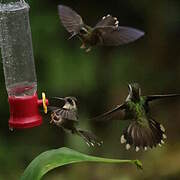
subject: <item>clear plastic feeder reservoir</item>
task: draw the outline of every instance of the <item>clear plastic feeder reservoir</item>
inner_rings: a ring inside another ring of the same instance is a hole
[[[28,128],[40,125],[42,122],[42,118],[38,110],[38,105],[41,103],[38,100],[36,92],[37,92],[37,84],[33,53],[32,44],[31,31],[29,21],[29,5],[22,0],[17,1],[1,1],[0,6],[0,43],[1,51],[3,62],[4,73],[6,86],[10,107],[10,117],[9,124],[10,128]]]

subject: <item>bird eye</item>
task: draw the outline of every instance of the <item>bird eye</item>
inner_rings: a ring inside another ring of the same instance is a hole
[[[80,34],[87,34],[87,30],[85,28],[81,28],[80,30]]]
[[[73,103],[72,99],[68,98],[67,100],[70,104],[74,104]]]

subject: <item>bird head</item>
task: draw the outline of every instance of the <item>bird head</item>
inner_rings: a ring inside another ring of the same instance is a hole
[[[69,40],[73,38],[78,35],[81,37],[84,37],[88,36],[89,33],[87,28],[83,26],[77,31],[72,33],[72,35],[68,38]]]
[[[65,104],[63,108],[72,109],[76,109],[77,108],[76,103],[77,105],[77,99],[74,97],[65,97],[64,100],[65,100]]]
[[[87,38],[89,36],[90,30],[88,26],[84,25],[85,26],[82,26],[79,30],[78,34],[80,37]]]
[[[132,83],[128,84],[130,98],[135,101],[139,100],[141,95],[141,89],[138,83]]]

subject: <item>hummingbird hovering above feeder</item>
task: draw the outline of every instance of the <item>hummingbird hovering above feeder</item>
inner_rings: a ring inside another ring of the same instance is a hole
[[[97,145],[100,146],[103,142],[98,139],[94,134],[88,131],[79,129],[76,127],[78,123],[77,104],[77,99],[74,97],[66,97],[64,98],[54,97],[54,99],[59,99],[57,100],[63,101],[63,105],[61,107],[61,104],[56,106],[53,106],[49,105],[48,108],[49,112],[50,110],[51,118],[50,123],[52,123],[56,125],[69,133],[77,135],[84,139],[84,140],[88,145],[89,146],[93,146]]]
[[[9,105],[10,109],[10,113],[9,126],[11,130],[16,128],[21,129],[34,127],[42,124],[42,117],[39,111],[39,107],[43,106],[46,112],[46,106],[48,102],[45,97],[45,95],[43,92],[43,99],[39,100],[37,94],[37,80],[36,76],[34,60],[32,44],[31,32],[29,20],[29,5],[24,1],[15,0],[15,1],[7,3],[0,3],[0,44],[2,57],[6,88],[7,89]]]
[[[61,21],[63,25],[66,29],[71,35],[69,39],[70,39],[75,36],[77,36],[82,42],[82,44],[80,48],[85,49],[86,49],[86,52],[89,52],[93,46],[101,45],[102,46],[117,46],[129,43],[134,41],[140,38],[144,35],[144,32],[131,27],[119,26],[119,22],[116,17],[114,17],[111,15],[104,16],[94,27],[91,27],[85,24],[82,18],[82,17],[69,7],[63,5],[59,5],[58,8],[59,16]]]
[[[141,93],[141,89],[138,83],[133,83],[128,85],[129,89],[129,93],[124,103],[121,104],[116,106],[116,107],[109,111],[105,113],[94,118],[92,119],[101,120],[111,120],[111,117],[115,112],[120,111],[124,111],[124,120],[130,120],[131,122],[123,132],[121,138],[121,142],[122,144],[126,144],[126,149],[129,150],[132,146],[136,149],[134,150],[139,152],[140,148],[147,150],[148,147],[152,148],[157,146],[157,145],[161,146],[166,138],[165,129],[162,124],[158,122],[151,116],[149,104],[153,101],[156,100],[167,98],[180,96],[180,94],[176,94],[156,95],[152,95],[142,96]]]

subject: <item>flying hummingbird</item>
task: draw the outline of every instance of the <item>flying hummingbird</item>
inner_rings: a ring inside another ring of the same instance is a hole
[[[133,83],[128,85],[129,89],[129,93],[124,103],[120,105],[118,105],[113,109],[101,115],[94,118],[92,118],[98,120],[96,119],[106,120],[110,118],[111,118],[112,114],[118,111],[124,111],[124,120],[131,120],[131,122],[125,130],[124,130],[120,140],[122,144],[126,143],[126,149],[128,150],[132,146],[134,146],[136,152],[140,150],[140,148],[142,148],[146,151],[148,147],[152,148],[158,146],[156,145],[162,146],[160,145],[164,144],[164,139],[166,139],[167,138],[165,134],[165,129],[162,124],[161,124],[154,120],[151,116],[149,104],[151,101],[165,98],[169,97],[173,97],[180,96],[180,94],[155,95],[151,95],[143,96],[141,94],[141,89],[138,83]]]
[[[48,108],[51,113],[51,118],[50,123],[52,123],[62,128],[66,131],[70,132],[70,133],[78,135],[84,139],[86,143],[90,146],[94,146],[96,145],[100,146],[103,142],[98,139],[95,135],[87,131],[81,130],[76,128],[77,123],[78,124],[77,105],[76,106],[77,99],[74,97],[68,97],[62,98],[56,97],[54,98],[63,101],[63,105],[62,107],[52,106],[48,106]]]
[[[111,15],[104,16],[95,26],[96,27],[91,27],[85,24],[82,19],[80,15],[75,12],[75,11],[68,7],[63,5],[59,5],[58,8],[60,19],[63,25],[71,35],[69,39],[70,39],[75,36],[79,36],[78,37],[82,42],[81,49],[86,49],[86,53],[90,51],[92,46],[100,45],[109,46],[117,46],[135,41],[144,35],[144,32],[141,31],[134,28],[129,27],[119,26],[119,22],[116,17],[114,17]]]

